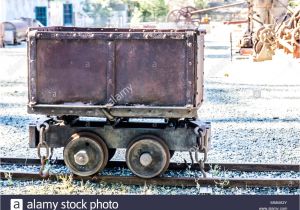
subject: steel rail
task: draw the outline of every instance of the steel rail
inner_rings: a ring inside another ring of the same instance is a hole
[[[205,170],[207,171],[211,169],[224,170],[233,171],[256,172],[290,172],[288,171],[300,172],[300,164],[267,164],[245,163],[205,163]],[[0,158],[0,165],[39,165],[41,164],[39,159],[14,158]],[[170,163],[169,170],[184,170],[188,169],[193,170],[200,170],[199,165],[197,164],[175,163]],[[106,168],[127,167],[126,163],[123,161],[110,161],[106,167]],[[63,160],[59,159],[54,161],[54,165],[64,166],[65,164]]]
[[[145,179],[134,176],[106,176],[97,175],[89,177],[81,177],[73,175],[73,180],[82,181],[102,182],[113,183],[120,183],[128,185],[155,185],[164,186],[187,187],[194,187],[198,185],[203,186],[219,186],[224,188],[231,187],[280,187],[299,188],[300,184],[300,180],[296,179],[272,179],[262,178],[264,179],[256,178],[257,179],[249,178],[205,178],[183,177],[160,177],[149,179]],[[38,173],[26,172],[19,172],[0,170],[0,179],[5,180],[9,179],[16,180],[44,180]],[[51,174],[46,180],[54,180],[59,181],[59,175]],[[72,174],[65,174],[65,176],[69,176]]]

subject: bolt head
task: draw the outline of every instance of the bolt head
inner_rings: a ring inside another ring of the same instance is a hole
[[[152,156],[148,153],[143,153],[140,157],[140,161],[141,165],[145,166],[145,167],[150,165],[152,161]]]
[[[89,162],[89,158],[87,152],[85,150],[81,150],[77,152],[74,156],[75,163],[79,165],[85,165]]]

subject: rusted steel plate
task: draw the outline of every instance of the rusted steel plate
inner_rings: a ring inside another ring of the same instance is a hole
[[[204,91],[204,34],[199,34],[201,35],[197,36],[197,51],[195,54],[197,63],[196,74],[196,83],[195,87],[196,99],[196,106],[199,108],[203,101]]]
[[[142,29],[136,28],[97,28],[77,27],[69,27],[55,26],[51,26],[49,27],[32,27],[28,29],[31,31],[35,30],[40,31],[66,31],[81,32],[79,31],[88,32],[179,32],[196,31],[193,29],[152,29],[146,28]]]
[[[133,92],[120,99],[117,104],[146,104],[152,106],[160,105],[167,106],[173,105],[178,106],[186,106],[186,99],[185,95],[186,91],[186,73],[185,69],[186,59],[185,40],[130,40],[126,41],[116,41],[116,92],[121,93],[124,88],[130,86]]]
[[[69,142],[70,138],[74,133],[83,132],[91,132],[96,134],[100,136],[106,143],[109,148],[126,148],[132,139],[134,139],[142,135],[154,135],[161,138],[165,141],[168,146],[170,150],[182,151],[192,149],[197,143],[197,137],[194,132],[193,128],[189,128],[179,127],[175,129],[172,127],[168,127],[163,129],[156,124],[154,128],[151,123],[150,126],[126,128],[114,128],[108,125],[100,124],[96,126],[89,125],[88,127],[62,126],[50,126],[50,127],[46,134],[45,139],[49,147],[57,148],[58,147],[63,147]],[[30,146],[36,147],[38,140],[36,126],[32,125],[29,128],[31,136],[29,137],[30,141]]]
[[[104,109],[108,111],[112,116],[125,117],[154,117],[177,118],[192,118],[197,116],[197,108],[185,107],[169,107],[147,106],[143,106],[139,105],[135,106],[115,106],[108,108],[107,106],[89,105],[66,105],[56,104],[58,105],[50,104],[40,104],[28,107],[28,113],[42,114],[49,115],[74,115],[90,117],[96,116],[97,117],[107,117],[102,110]]]
[[[71,40],[86,39],[93,40],[97,39],[106,40],[114,40],[112,39],[118,40],[122,40],[126,39],[130,40],[135,39],[185,39],[186,37],[186,33],[180,32],[145,32],[141,33],[133,32],[110,32],[112,33],[104,32],[85,32],[81,31],[77,32],[58,32],[40,31],[36,31],[36,37],[39,39],[43,39],[50,40],[48,39],[56,40],[60,40],[62,39],[67,40]]]
[[[49,104],[79,102],[93,104],[100,104],[106,103],[107,74],[108,46],[107,42],[100,40],[37,40],[37,93],[38,103]]]
[[[51,115],[103,116],[103,109],[118,117],[149,117],[186,118],[197,117],[197,109],[201,104],[203,96],[203,33],[196,30],[160,30],[102,29],[51,27],[49,28],[41,28],[29,31],[29,113],[37,113]],[[201,36],[201,44],[197,46],[197,36]]]

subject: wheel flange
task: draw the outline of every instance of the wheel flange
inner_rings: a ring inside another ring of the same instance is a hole
[[[88,132],[79,132],[81,133],[76,133],[71,136],[69,143],[65,146],[64,151],[64,160],[69,169],[75,174],[81,176],[89,176],[97,173],[103,169],[106,165],[108,161],[108,150],[106,145],[104,141],[100,137],[95,134]]]
[[[129,145],[126,152],[126,162],[130,170],[135,174],[140,177],[145,178],[152,178],[160,175],[165,172],[168,167],[170,159],[170,153],[168,147],[165,142],[161,139],[155,136],[150,136],[140,136]]]

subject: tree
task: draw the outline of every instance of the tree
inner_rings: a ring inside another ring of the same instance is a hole
[[[159,21],[164,20],[166,15],[167,15],[168,11],[167,5],[166,5],[164,0],[151,0],[153,1],[145,0],[141,0],[137,1],[132,1],[136,4],[133,5],[138,8],[133,10],[133,17],[137,18],[136,17],[137,15],[141,15],[139,17],[141,21],[145,22],[146,21]]]
[[[83,10],[89,17],[93,18],[95,27],[96,26],[105,26],[107,22],[109,17],[110,17],[113,10],[113,6],[119,3],[123,3],[122,2],[121,0],[85,0],[83,3]]]
[[[300,4],[299,0],[289,0],[289,6],[294,7],[294,8],[298,6],[300,6]]]
[[[195,0],[195,7],[198,9],[202,9],[206,7],[207,5],[207,1],[205,0]]]

